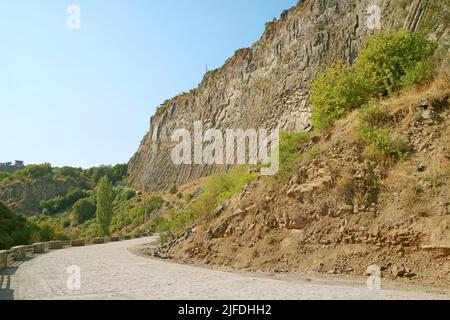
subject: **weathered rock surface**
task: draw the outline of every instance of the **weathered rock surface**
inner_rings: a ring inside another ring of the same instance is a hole
[[[261,128],[272,129],[277,128],[290,131],[302,131],[310,128],[309,85],[321,68],[337,60],[350,61],[355,60],[362,42],[366,37],[374,32],[367,27],[368,7],[374,2],[369,0],[359,1],[323,0],[319,1],[307,1],[283,13],[280,19],[267,23],[265,32],[259,40],[250,48],[238,50],[221,68],[207,73],[198,87],[190,92],[174,98],[161,107],[151,121],[151,130],[144,138],[138,151],[129,162],[130,185],[141,190],[152,191],[164,189],[174,183],[179,185],[213,173],[229,170],[228,166],[187,165],[183,166],[176,166],[171,162],[170,153],[174,145],[170,138],[174,130],[184,128],[192,131],[193,121],[203,121],[205,130],[209,128],[223,129],[228,128]],[[386,29],[404,25],[414,30],[421,15],[417,14],[424,1],[415,1],[406,8],[401,8],[396,0],[378,1],[382,11],[381,28]]]
[[[171,135],[176,129],[183,128],[192,131],[193,121],[203,121],[204,129],[215,128],[223,130],[227,128],[262,128],[271,129],[278,128],[288,131],[303,131],[311,129],[310,120],[309,88],[311,82],[322,68],[338,60],[351,62],[356,59],[363,40],[375,31],[367,27],[369,6],[375,3],[371,0],[320,0],[318,1],[306,1],[283,13],[280,19],[267,23],[265,33],[252,47],[239,50],[221,68],[207,73],[198,87],[190,92],[174,98],[161,107],[151,121],[151,129],[144,138],[138,151],[129,162],[129,185],[141,190],[152,191],[164,189],[175,183],[179,185],[213,173],[228,170],[230,166],[185,165],[177,166],[172,163],[170,154],[174,145],[171,141]],[[427,2],[422,0],[416,0],[404,5],[398,0],[374,1],[381,7],[381,28],[385,30],[401,26],[416,30],[422,18]]]
[[[15,213],[23,215],[30,215],[40,211],[40,202],[43,200],[47,200],[66,195],[70,188],[75,187],[80,187],[77,183],[71,180],[65,179],[45,180],[47,179],[36,179],[38,180],[22,181],[16,181],[6,184],[0,185],[0,200],[8,206]]]

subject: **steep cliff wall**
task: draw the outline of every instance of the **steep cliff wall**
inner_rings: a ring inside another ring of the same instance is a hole
[[[22,215],[30,215],[40,211],[40,202],[43,200],[47,200],[66,195],[70,188],[80,187],[79,184],[71,180],[65,179],[56,179],[52,180],[40,179],[35,180],[21,181],[20,180],[5,184],[0,185],[0,201],[4,202],[13,212]]]
[[[263,128],[270,129],[277,128],[290,131],[302,131],[310,127],[309,85],[319,71],[337,60],[352,62],[357,56],[363,40],[374,31],[367,26],[368,8],[375,3],[381,8],[381,28],[385,30],[405,26],[414,30],[422,18],[425,1],[417,0],[406,3],[396,0],[317,0],[305,2],[284,12],[278,20],[267,23],[265,31],[261,38],[249,48],[239,50],[219,69],[206,74],[203,80],[197,88],[189,93],[174,98],[161,107],[151,121],[151,130],[144,138],[138,151],[129,162],[129,185],[142,190],[153,191],[163,189],[174,183],[181,184],[218,171],[227,170],[227,167],[199,165],[187,166],[176,166],[171,162],[170,153],[174,145],[170,140],[173,131],[180,128],[192,129],[194,121],[203,121],[205,128]]]

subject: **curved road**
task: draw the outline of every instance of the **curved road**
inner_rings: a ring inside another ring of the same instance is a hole
[[[441,299],[449,299],[450,296],[433,293],[391,290],[370,291],[363,283],[318,283],[295,280],[279,280],[264,276],[229,273],[176,264],[134,255],[126,249],[154,241],[154,237],[139,239],[109,244],[60,250],[41,255],[22,263],[16,268],[12,268],[3,271],[0,284],[0,299],[143,299],[294,299]],[[79,266],[81,271],[81,290],[73,291],[67,288],[68,273],[67,268],[73,265]]]

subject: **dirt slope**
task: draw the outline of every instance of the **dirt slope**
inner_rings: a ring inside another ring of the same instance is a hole
[[[369,265],[376,264],[380,266],[386,279],[431,285],[450,287],[450,87],[449,78],[442,76],[432,84],[419,88],[411,88],[395,97],[382,102],[382,108],[390,114],[384,125],[390,130],[392,136],[404,139],[414,149],[407,158],[398,162],[383,160],[368,152],[366,146],[354,133],[358,118],[356,112],[339,121],[331,132],[315,136],[298,151],[305,154],[312,150],[320,150],[320,154],[311,162],[301,157],[292,177],[286,183],[273,178],[260,178],[218,210],[215,218],[200,224],[158,252],[162,256],[189,263],[202,263],[243,269],[282,272],[312,272],[364,276]],[[421,106],[426,99],[428,106]]]

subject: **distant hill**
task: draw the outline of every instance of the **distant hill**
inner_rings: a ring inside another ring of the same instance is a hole
[[[16,160],[14,164],[12,162],[0,163],[0,172],[9,173],[13,173],[24,168],[25,168],[24,162],[19,160]]]

